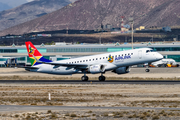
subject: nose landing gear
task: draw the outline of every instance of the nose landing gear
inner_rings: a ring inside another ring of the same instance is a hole
[[[148,68],[144,71],[149,72],[150,72],[150,70]]]
[[[150,72],[149,66],[149,62],[148,65],[146,67],[145,72]]]

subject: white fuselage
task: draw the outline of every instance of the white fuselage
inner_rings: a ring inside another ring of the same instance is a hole
[[[61,66],[46,64],[42,64],[34,66],[34,67],[38,67],[40,69],[32,69],[29,71],[48,73],[53,74],[66,75],[78,73],[83,73],[81,69],[85,69],[91,66],[92,65],[104,65],[105,67],[105,71],[108,71],[116,69],[120,67],[124,67],[129,66],[146,63],[149,63],[160,60],[164,57],[163,56],[157,52],[152,52],[152,49],[148,48],[142,48],[140,49],[136,49],[124,51],[116,52],[101,54],[97,55],[87,56],[76,58],[66,60],[56,61],[52,62],[55,63],[60,63],[71,64],[74,66],[68,66],[70,67],[65,66]],[[86,68],[76,67],[76,63],[78,66],[79,64],[86,65],[88,66]],[[110,63],[108,60],[109,56],[112,56],[113,58],[113,62],[111,61]]]

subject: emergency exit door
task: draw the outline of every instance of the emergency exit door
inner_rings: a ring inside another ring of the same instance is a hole
[[[142,50],[139,50],[138,53],[139,59],[142,59]]]

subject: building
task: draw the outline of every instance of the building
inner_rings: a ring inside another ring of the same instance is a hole
[[[172,32],[171,27],[167,26],[166,27],[162,27],[162,30],[166,32],[171,32],[171,30]]]
[[[96,54],[99,54],[109,52],[114,52],[119,51],[130,50],[131,48],[131,44],[127,44],[121,45],[123,44],[118,45],[114,44],[105,44],[101,45],[97,44],[79,44],[77,45],[44,45],[46,46],[39,45],[35,45],[35,46],[42,54],[45,58],[55,61],[58,60],[62,60],[76,57],[85,56]],[[134,49],[147,47],[151,48],[160,53],[165,57],[163,58],[171,58],[175,60],[176,62],[180,62],[180,43],[174,43],[169,44],[134,44]],[[27,50],[25,46],[26,45],[22,46],[18,46],[14,47],[10,46],[3,47],[5,46],[0,47],[0,67],[4,67],[4,62],[10,57],[17,57],[17,61],[20,63],[30,64],[29,58],[27,54]]]
[[[141,26],[138,28],[135,29],[137,30],[144,30],[145,28],[145,26]]]

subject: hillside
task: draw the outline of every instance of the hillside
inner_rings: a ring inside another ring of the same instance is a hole
[[[70,29],[85,30],[93,30],[99,28],[101,24],[110,24],[114,27],[119,27],[120,23],[120,18],[122,15],[125,16],[125,23],[128,23],[128,18],[133,15],[135,22],[135,27],[139,27],[141,25],[148,27],[152,26],[156,26],[160,27],[165,26],[173,26],[180,25],[180,13],[179,15],[180,7],[180,0],[150,0],[152,1],[146,0],[91,0],[79,0],[63,8],[52,13],[48,14],[36,19],[16,26],[5,30],[0,33],[0,35],[13,34],[19,34],[28,33],[34,31],[43,31],[60,30],[68,28]]]
[[[76,0],[36,0],[22,5],[18,7],[8,10],[0,12],[0,31],[16,25],[29,21],[44,15],[50,13],[59,9],[69,4]]]

